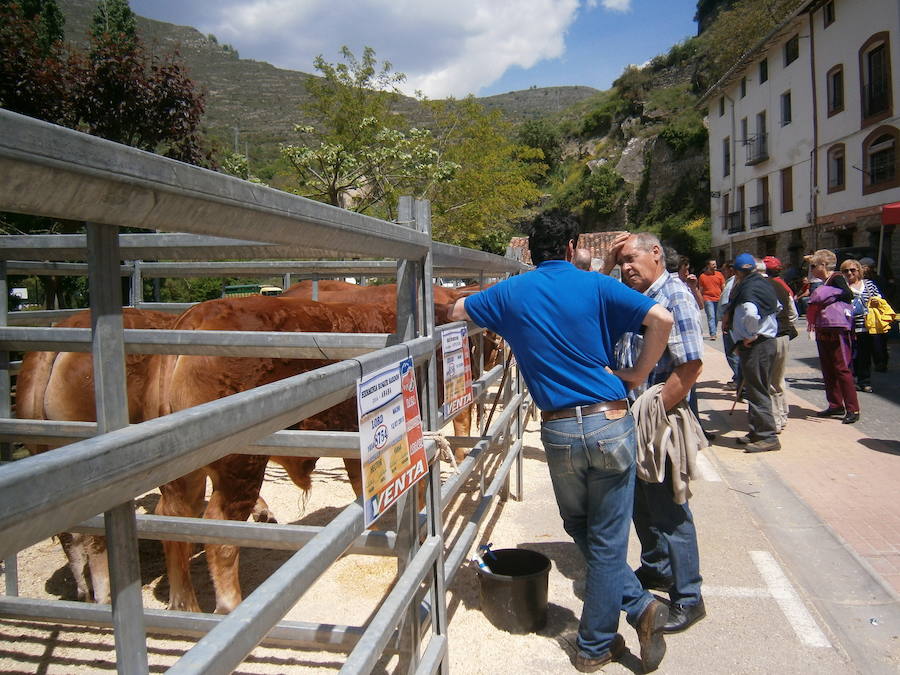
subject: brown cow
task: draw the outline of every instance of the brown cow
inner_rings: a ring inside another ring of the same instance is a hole
[[[366,286],[337,281],[327,281],[323,280],[319,282],[318,302],[358,302],[362,297],[367,302],[385,303],[393,306],[396,302],[396,283]],[[435,325],[442,325],[450,322],[449,314],[453,304],[462,295],[456,290],[434,284],[433,289],[434,299]],[[454,436],[469,436],[472,423],[472,406],[468,406],[453,417]],[[312,299],[312,282],[307,280],[290,286],[280,297],[294,297]],[[486,342],[485,363],[492,357],[494,341]],[[443,401],[442,373],[439,373],[439,402]],[[463,459],[464,453],[463,449],[458,449],[456,455],[458,462]],[[440,347],[438,347],[438,357],[440,357]]]
[[[322,360],[130,355],[128,372],[130,421],[137,422],[287,377],[328,363]],[[193,307],[172,327],[172,316],[159,313],[161,323],[141,322],[138,310],[125,309],[125,326],[131,328],[173,327],[179,329],[345,332],[394,332],[396,308],[374,304],[328,305],[307,301],[253,296],[212,301]],[[202,511],[206,476],[210,476],[214,488],[204,517],[245,520],[257,500],[267,457],[234,454],[161,488],[162,495],[156,514],[197,516]],[[20,387],[23,405],[19,417],[94,420],[91,359],[89,354],[35,353],[27,357]],[[217,595],[217,612],[228,612],[241,600],[237,571],[237,546],[207,546],[207,555]],[[170,608],[199,610],[187,571],[193,545],[168,542],[164,543],[170,580]],[[356,430],[356,414],[352,399],[303,422],[300,428],[323,430]],[[309,489],[315,458],[273,457],[302,489]],[[105,556],[95,554],[90,560],[102,561],[102,570],[90,563],[97,601],[109,600]],[[67,552],[79,587],[79,597],[85,599],[89,596],[83,561]],[[362,492],[359,461],[347,461],[347,471],[357,496]],[[37,394],[39,381],[56,382],[52,374],[69,387],[46,386],[39,402]],[[89,326],[88,311],[64,325]],[[52,364],[66,364],[72,377],[61,375],[67,371]],[[52,418],[46,410],[56,410]],[[101,543],[103,538],[90,538]]]
[[[367,303],[327,304],[293,298],[253,296],[244,298],[213,300],[195,306],[183,314],[174,328],[180,330],[232,330],[297,332],[392,333],[396,322],[396,311],[393,307]],[[160,389],[158,414],[165,414],[197,405],[311,370],[333,362],[310,359],[257,358],[182,355],[164,356],[157,360]],[[182,516],[245,520],[257,501],[268,457],[260,455],[229,455],[160,488],[162,497],[155,510],[158,515]],[[239,546],[206,545],[206,555],[216,593],[216,613],[230,612],[241,600],[238,572]],[[170,586],[169,609],[200,611],[188,570],[193,545],[181,542],[164,542]],[[356,431],[358,426],[355,402],[351,399],[302,422],[298,427],[304,429]],[[317,461],[312,458],[275,457],[287,470],[295,483],[305,489],[310,487],[310,475]],[[361,494],[361,477],[358,460],[344,460],[356,495]],[[203,502],[206,476],[212,480],[212,493],[204,512]]]
[[[90,353],[78,352],[30,352],[25,355],[16,383],[16,416],[23,419],[95,422],[96,418],[92,357]],[[110,603],[110,590],[104,538],[70,533],[59,533],[59,537],[76,585],[77,598],[82,601],[93,600],[99,603]],[[137,354],[126,354],[128,413],[131,424],[143,421],[144,396],[148,386],[150,356]],[[177,320],[177,315],[161,312],[123,308],[123,326],[130,329],[160,329],[171,328]],[[88,328],[92,325],[90,311],[84,311],[67,318],[55,325],[67,328]],[[25,447],[33,455],[59,446],[42,445],[26,443]],[[90,569],[90,581],[86,569]]]
[[[354,294],[361,294],[367,301],[385,303],[396,303],[396,283],[365,286],[337,281],[329,281],[323,280],[319,282],[318,302],[346,302],[358,297]],[[300,281],[286,289],[281,297],[295,297],[311,299],[312,295],[312,281]],[[433,285],[434,300],[436,304],[452,304],[461,296],[454,289]],[[347,293],[355,295],[348,297]]]
[[[92,355],[85,352],[30,352],[25,354],[16,384],[16,416],[21,419],[96,422],[96,415]],[[81,601],[110,602],[108,569],[104,537],[63,532],[58,535],[76,585],[76,598]],[[142,354],[126,354],[126,379],[129,423],[138,423],[156,415],[147,416],[147,400],[153,356]],[[123,307],[123,327],[130,329],[171,329],[179,318],[177,314]],[[90,328],[91,313],[86,309],[61,321],[55,326],[67,328]],[[259,499],[253,511],[253,518],[258,521],[273,520],[264,501]],[[24,443],[31,455],[44,452],[61,446],[44,444]],[[159,379],[155,369],[152,378]]]

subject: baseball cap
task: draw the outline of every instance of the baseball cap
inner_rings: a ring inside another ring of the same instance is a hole
[[[875,265],[875,260],[869,257],[864,257],[859,260],[860,264],[864,266],[874,267]]]
[[[777,257],[773,256],[766,256],[763,258],[763,262],[767,270],[782,270],[782,263]]]
[[[750,253],[740,253],[735,259],[734,264],[735,268],[739,270],[750,271],[755,270],[756,266],[756,260]]]

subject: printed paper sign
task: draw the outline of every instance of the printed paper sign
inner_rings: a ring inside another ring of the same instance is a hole
[[[369,527],[394,503],[428,472],[427,459],[424,446],[413,361],[408,358],[357,381],[357,394],[361,452],[365,527]]]
[[[445,418],[473,402],[471,361],[466,326],[456,329],[442,331],[442,340],[444,385],[444,412]]]

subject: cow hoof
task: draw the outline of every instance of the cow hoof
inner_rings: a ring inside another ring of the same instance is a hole
[[[277,524],[277,520],[272,513],[267,510],[252,513],[253,522],[270,523]]]

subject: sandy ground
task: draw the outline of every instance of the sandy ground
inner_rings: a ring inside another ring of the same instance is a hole
[[[108,672],[115,669],[112,630],[0,620],[0,673],[30,673]],[[395,558],[349,555],[339,560],[288,614],[287,619],[361,626],[373,615],[397,573]],[[340,460],[321,459],[313,478],[313,488],[306,502],[280,467],[270,464],[262,494],[280,523],[319,525],[327,523],[354,496]],[[490,646],[498,631],[485,619],[479,608],[479,582],[473,569],[467,563],[448,589],[447,601],[451,619],[451,667],[462,672],[504,672],[501,664],[486,665],[495,659]],[[19,594],[24,597],[75,600],[75,585],[57,541],[46,540],[19,554]],[[332,672],[340,667],[344,658],[340,653],[307,653],[278,648],[258,647],[237,672],[255,673],[306,672]],[[492,541],[495,548],[514,547],[522,541],[533,541],[539,551],[544,546],[558,546],[560,532],[529,531],[524,540],[517,524],[505,532],[503,510],[526,506],[512,499],[493,508],[484,523],[478,543]],[[164,609],[169,594],[161,545],[155,541],[141,541],[140,548],[144,604],[146,608]],[[289,557],[289,552],[243,549],[241,555],[241,582],[245,595]],[[443,517],[450,546],[476,506],[479,494],[479,481],[473,475]],[[525,449],[525,488],[548,492],[549,483],[534,422]],[[163,671],[194,643],[150,635],[147,643],[152,672]],[[216,603],[201,549],[192,561],[192,575],[202,609],[212,611]],[[554,652],[558,667],[566,662],[558,647],[527,647],[535,637],[503,635],[520,649],[530,649],[538,661],[548,651]],[[153,491],[136,500],[139,513],[152,513],[160,493]],[[570,609],[561,616],[553,616],[577,627],[577,620]],[[567,585],[571,595],[571,583],[554,577],[550,584]],[[578,559],[573,545],[566,547],[566,554]],[[491,456],[487,461],[490,470],[498,458]],[[556,512],[552,495],[547,506]],[[578,609],[578,601],[572,596],[573,610]],[[392,660],[377,669],[391,668]]]

